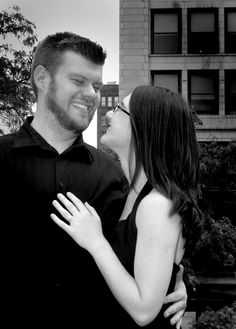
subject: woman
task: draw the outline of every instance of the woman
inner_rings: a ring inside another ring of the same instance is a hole
[[[153,328],[171,328],[169,320],[163,317],[163,305],[166,294],[173,290],[175,276],[184,253],[190,253],[200,233],[201,214],[196,203],[198,176],[198,153],[194,126],[190,109],[181,96],[161,87],[147,86],[139,86],[116,107],[113,112],[108,112],[107,116],[109,124],[106,134],[102,136],[101,142],[119,155],[122,168],[130,184],[129,194],[124,209],[110,245],[103,235],[100,219],[95,210],[88,203],[84,204],[71,193],[67,193],[67,198],[60,193],[57,198],[66,208],[60,205],[59,201],[54,200],[53,205],[66,220],[68,224],[59,219],[55,214],[51,214],[51,218],[74,239],[77,243],[91,254],[100,270],[113,294],[121,306],[118,317],[116,312],[117,323],[127,328],[142,326]]]

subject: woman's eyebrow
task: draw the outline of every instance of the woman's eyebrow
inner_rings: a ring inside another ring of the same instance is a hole
[[[120,103],[121,107],[122,106],[125,110],[126,108],[124,105],[123,99]]]

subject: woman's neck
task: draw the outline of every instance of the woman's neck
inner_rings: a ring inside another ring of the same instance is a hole
[[[130,172],[129,166],[129,163],[128,158],[124,156],[119,156],[118,154],[121,165],[121,167],[130,185],[131,181]]]
[[[129,183],[130,184],[131,184],[132,178],[133,172],[134,174],[135,164],[135,160],[131,161],[131,163],[129,163],[128,157],[124,156],[120,156],[119,158],[120,160],[122,169]],[[132,188],[137,194],[140,192],[144,185],[147,181],[147,177],[143,169],[143,167],[141,167],[135,183],[133,187]],[[131,169],[130,167],[131,165]]]
[[[147,178],[144,172],[143,168],[141,168],[141,170],[138,176],[134,187],[130,187],[129,192],[123,211],[121,215],[120,220],[123,220],[127,218],[131,211],[138,196],[138,195],[147,181]]]
[[[143,169],[143,167],[141,167],[140,171],[133,188],[136,193],[139,194],[143,187],[147,181],[147,177]]]

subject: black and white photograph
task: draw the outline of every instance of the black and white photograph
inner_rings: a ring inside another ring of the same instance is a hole
[[[236,329],[236,0],[6,0],[1,0],[0,7],[0,207],[2,249],[1,266],[1,328],[48,329],[124,329],[143,328],[162,329]]]

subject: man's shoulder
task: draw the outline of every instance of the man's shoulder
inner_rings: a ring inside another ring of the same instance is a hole
[[[93,162],[94,165],[97,169],[97,174],[102,176],[104,181],[107,179],[107,180],[111,179],[120,181],[121,180],[125,185],[126,183],[126,179],[119,163],[113,157],[101,150],[97,149],[94,147],[90,145],[85,143],[86,146],[92,156],[94,161]]]
[[[6,168],[8,168],[13,159],[12,156],[12,148],[14,144],[16,134],[8,134],[6,135],[0,136],[0,159],[1,169]],[[3,171],[4,173],[4,170]]]
[[[98,162],[102,161],[104,165],[104,163],[108,165],[113,166],[119,170],[120,172],[121,170],[121,169],[117,161],[111,156],[107,154],[103,151],[92,146],[86,143],[84,143],[86,147],[87,147],[94,159],[94,160]]]
[[[9,134],[1,136],[0,137],[0,145],[1,149],[6,148],[10,148],[13,144],[15,140],[16,136],[16,133],[12,134]]]

